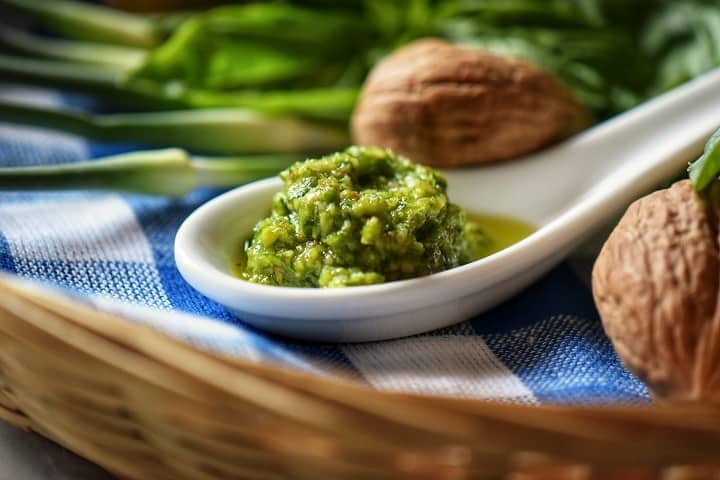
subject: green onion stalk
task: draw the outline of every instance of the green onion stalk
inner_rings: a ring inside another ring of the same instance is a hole
[[[169,95],[157,95],[157,88],[139,83],[129,87],[122,82],[126,75],[125,71],[117,67],[81,62],[43,60],[0,54],[0,77],[4,81],[68,90],[103,97],[116,104],[136,106],[146,109],[161,109],[180,108],[184,106],[184,102]]]
[[[144,109],[239,107],[275,114],[290,114],[340,123],[344,123],[350,115],[358,94],[360,80],[346,82],[342,85],[321,86],[307,85],[297,89],[289,88],[211,88],[190,85],[181,77],[170,76],[159,78],[141,72],[142,68],[152,63],[152,51],[139,48],[37,36],[9,26],[3,26],[0,30],[0,48],[13,54],[0,53],[0,77],[4,80],[98,95],[116,104],[130,105]],[[170,45],[172,52],[187,46],[184,42],[181,46]],[[257,70],[264,70],[261,60]],[[161,55],[161,61],[165,61],[166,55]]]
[[[342,149],[350,143],[348,129],[337,125],[314,122],[295,117],[267,115],[244,109],[228,108],[95,115],[77,111],[35,106],[0,99],[0,117],[5,121],[60,130],[104,142],[129,142],[159,146],[171,145],[214,154],[290,153],[324,153]]]
[[[162,21],[152,17],[123,12],[119,10],[92,3],[67,0],[0,0],[0,6],[8,7],[37,21],[45,28],[65,37],[114,44],[148,48],[158,45],[167,35],[167,29]]]
[[[268,114],[289,114],[344,125],[353,110],[359,91],[359,87],[316,87],[299,90],[216,90],[197,88],[188,88],[179,83],[163,83],[144,78],[128,79],[129,72],[121,68],[82,62],[25,58],[0,54],[0,76],[3,80],[99,95],[117,104],[128,104],[153,109],[235,107],[249,109]]]
[[[145,61],[148,51],[145,49],[133,47],[100,43],[69,40],[62,38],[50,38],[32,34],[4,24],[0,30],[0,47],[17,54],[58,60],[102,65],[122,72],[126,72],[139,67]]]
[[[369,66],[367,55],[374,37],[362,17],[338,10],[313,9],[282,3],[258,3],[225,6],[189,15],[172,27],[154,28],[161,20],[80,2],[31,0],[0,0],[0,4],[30,15],[42,24],[67,38],[56,41],[11,28],[0,27],[0,47],[15,54],[0,56],[0,79],[65,89],[105,96],[118,103],[146,104],[145,109],[180,108],[242,107],[273,114],[289,114],[346,124],[355,102],[359,87]],[[172,35],[138,35],[143,41],[116,41],[111,24],[126,25],[134,31],[172,31]],[[76,34],[88,29],[98,35]]]
[[[179,197],[201,187],[214,187],[225,188],[272,176],[296,162],[302,160],[302,156],[285,154],[230,157],[203,157],[191,156],[182,149],[172,149],[134,152],[92,160],[51,166],[11,167],[0,168],[0,190],[37,190],[94,189],[126,191],[146,194]]]

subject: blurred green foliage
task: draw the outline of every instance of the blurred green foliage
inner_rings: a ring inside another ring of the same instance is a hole
[[[359,87],[366,73],[379,58],[398,46],[419,37],[437,36],[536,62],[564,81],[599,118],[617,113],[720,64],[720,6],[719,2],[643,0],[420,0],[354,0],[339,2],[324,0],[309,0],[293,2],[265,2],[219,7],[189,18],[170,38],[150,55],[146,64],[134,74],[134,78],[149,78],[190,88],[217,91]],[[341,107],[335,111],[340,117],[344,114]]]
[[[720,1],[700,0],[343,0],[277,0],[234,3],[187,15],[170,14],[150,18],[137,16],[137,22],[147,28],[134,30],[170,31],[169,36],[158,39],[139,66],[122,76],[125,88],[192,107],[239,106],[272,113],[288,113],[346,122],[366,74],[379,59],[399,46],[420,37],[435,36],[532,61],[559,77],[600,120],[627,109],[649,98],[720,65]],[[0,0],[29,10],[52,9],[53,2],[9,0]],[[72,18],[72,0],[63,0],[63,19]],[[123,38],[137,44],[132,31],[107,39],[108,43]],[[112,23],[112,14],[104,13],[96,17]],[[55,30],[66,36],[73,34],[59,25]],[[99,25],[91,24],[93,33],[103,32]],[[156,22],[156,28],[149,28],[144,22]],[[38,15],[43,18],[61,18],[56,15]]]

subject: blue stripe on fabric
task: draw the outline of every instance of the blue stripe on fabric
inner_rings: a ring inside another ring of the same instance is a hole
[[[4,235],[0,231],[0,270],[1,270],[13,273],[17,273],[14,259],[10,250],[10,247],[8,242]]]
[[[477,333],[481,334],[492,351],[533,393],[541,403],[644,403],[649,402],[649,393],[642,383],[624,369],[603,329],[594,306],[590,290],[580,282],[567,265],[561,265],[526,291],[493,310],[472,320],[471,324]]]
[[[562,264],[523,292],[490,311],[472,320],[473,327],[480,333],[500,333],[509,332],[526,326],[531,319],[538,321],[559,314],[572,315],[595,320],[599,318],[590,291],[577,277],[567,264]]]
[[[182,279],[175,265],[173,252],[175,235],[180,225],[189,214],[201,204],[215,195],[216,191],[199,191],[177,200],[167,198],[136,195],[125,195],[124,198],[134,213],[150,244],[157,269],[160,275],[160,281],[173,307],[179,310],[195,314],[207,316],[229,323],[235,323],[234,319],[225,308],[201,295]]]
[[[599,322],[572,316],[556,316],[512,332],[510,341],[507,334],[492,334],[484,336],[485,341],[494,353],[511,369],[542,403],[630,403],[649,402],[649,395],[644,385],[624,369],[617,357]]]

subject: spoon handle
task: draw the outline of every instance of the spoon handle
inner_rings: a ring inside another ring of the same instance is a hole
[[[720,68],[589,131],[577,140],[576,149],[577,163],[564,165],[572,176],[559,183],[575,185],[577,195],[566,197],[564,208],[560,207],[546,226],[546,243],[560,249],[575,243],[617,214],[635,199],[658,187],[662,183],[687,167],[688,162],[699,155],[707,139],[720,125]],[[559,156],[566,163],[570,159]]]
[[[564,142],[523,159],[479,167],[472,170],[446,172],[451,187],[449,196],[460,199],[461,205],[467,208],[490,209],[495,213],[514,216],[542,225],[573,206],[581,204],[584,198],[598,196],[607,197],[608,208],[618,209],[682,170],[690,160],[699,155],[706,140],[720,125],[720,69],[717,69],[625,113],[598,125]],[[473,199],[471,203],[462,201],[463,198]]]
[[[720,69],[716,69],[694,80],[589,131],[577,139],[578,146],[584,155],[579,159],[578,169],[584,178],[582,191],[591,191],[598,187],[606,188],[608,184],[629,188],[627,195],[633,197],[669,178],[687,166],[688,162],[698,156],[708,138],[720,125]]]

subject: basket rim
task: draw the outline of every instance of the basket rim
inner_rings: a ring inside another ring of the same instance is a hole
[[[284,380],[314,387],[333,385],[350,390],[357,394],[366,394],[398,399],[430,399],[455,403],[459,405],[480,405],[501,410],[526,410],[536,412],[557,412],[578,411],[611,414],[625,414],[634,415],[639,412],[656,411],[675,411],[679,408],[694,409],[700,407],[715,411],[714,403],[702,403],[691,401],[667,401],[657,400],[651,404],[534,404],[516,403],[492,399],[476,399],[398,391],[380,390],[354,380],[338,369],[330,376],[320,376],[297,369],[284,367],[280,364],[267,361],[255,361],[203,348],[151,326],[132,322],[115,313],[104,312],[52,290],[45,291],[46,298],[40,297],[37,291],[24,289],[22,282],[16,282],[9,278],[0,278],[0,291],[3,295],[9,293],[29,299],[38,304],[48,307],[47,297],[52,300],[52,309],[57,309],[59,305],[75,313],[85,313],[94,316],[93,321],[86,321],[81,317],[66,317],[71,321],[96,334],[137,349],[138,352],[154,357],[156,352],[153,347],[159,347],[163,351],[166,345],[172,345],[209,358],[226,365],[237,367],[265,376],[278,376]],[[158,360],[167,363],[167,358],[157,356]],[[102,323],[95,321],[102,318]]]
[[[127,388],[140,394],[142,417],[154,417],[170,406],[147,405],[143,402],[158,390],[166,398],[197,407],[182,414],[188,419],[222,423],[225,414],[229,422],[240,422],[243,417],[233,418],[233,412],[251,411],[271,417],[276,425],[299,428],[308,435],[324,434],[339,447],[386,449],[390,451],[406,448],[437,448],[457,445],[481,453],[490,451],[514,460],[529,451],[548,459],[569,458],[576,462],[612,462],[620,466],[632,461],[655,466],[717,460],[716,446],[720,443],[720,403],[662,402],[655,405],[534,405],[378,390],[345,377],[323,377],[297,370],[211,352],[146,325],[133,323],[115,314],[99,311],[88,305],[57,293],[25,288],[21,282],[0,277],[0,338],[9,349],[0,358],[0,392],[3,392],[3,368],[12,366],[35,376],[31,368],[46,370],[34,381],[38,391],[29,393],[42,396],[64,382],[64,378],[48,376],[56,365],[46,365],[29,356],[26,365],[11,365],[9,354],[22,355],[27,345],[65,352],[56,367],[69,369],[80,378],[89,378],[98,372],[112,370],[115,382],[130,384]],[[0,396],[0,417],[42,434],[111,469],[119,468],[105,452],[80,438],[65,439],[52,417],[35,409],[35,398],[20,398],[16,405]],[[156,429],[166,413],[152,422]],[[15,377],[22,390],[23,376]],[[104,413],[114,421],[114,413]]]

